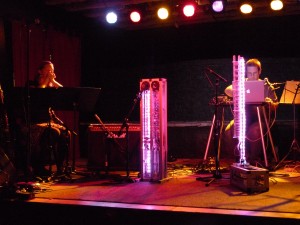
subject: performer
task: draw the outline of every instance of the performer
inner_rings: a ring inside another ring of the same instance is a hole
[[[46,165],[52,165],[52,156],[54,156],[57,172],[56,170],[57,175],[63,174],[64,162],[69,147],[70,139],[70,133],[63,124],[60,123],[51,107],[37,107],[31,106],[30,111],[30,139],[31,145],[30,160],[33,176],[50,176],[52,171],[46,168]],[[43,61],[38,68],[37,73],[33,82],[29,84],[31,88],[57,88],[64,86],[57,81],[56,80],[56,76],[54,72],[54,64],[50,61]],[[18,134],[17,132],[19,146],[27,146],[27,140],[26,138],[28,131],[24,125],[19,121]]]
[[[35,77],[34,84],[32,84],[36,87],[41,88],[52,87],[59,88],[57,87],[62,87],[64,86],[55,80],[56,76],[54,72],[54,64],[50,61],[43,61],[39,67],[38,70],[38,72]]]
[[[261,157],[263,152],[262,147],[261,139],[260,130],[257,113],[257,105],[246,104],[245,108],[246,112],[246,158],[249,163],[253,165],[261,161]],[[276,94],[275,89],[265,77],[266,82],[264,86],[265,88],[265,96],[268,96],[265,98],[266,106],[266,111],[270,118],[274,118],[274,113],[278,105],[278,99]],[[260,76],[261,76],[262,69],[260,61],[254,58],[248,60],[245,64],[245,69],[246,81],[261,80]],[[233,129],[234,121],[232,120],[227,126],[224,133],[222,137],[223,147],[225,152],[231,151],[235,149],[237,142],[233,138]],[[225,94],[232,98],[233,97],[232,88],[232,84],[225,89]]]

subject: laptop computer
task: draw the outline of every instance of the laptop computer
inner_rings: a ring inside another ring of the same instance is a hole
[[[264,80],[256,80],[252,81],[245,81],[245,103],[248,104],[259,104],[265,102],[265,97]]]

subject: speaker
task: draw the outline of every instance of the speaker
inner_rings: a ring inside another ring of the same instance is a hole
[[[88,168],[92,170],[114,171],[121,170],[126,170],[127,160],[126,137],[125,128],[119,137],[118,134],[121,127],[121,124],[108,124],[104,125],[106,130],[99,124],[92,124],[87,128],[88,136],[87,134],[88,154]],[[140,124],[129,124],[128,139],[128,163],[130,171],[139,171],[140,169]]]

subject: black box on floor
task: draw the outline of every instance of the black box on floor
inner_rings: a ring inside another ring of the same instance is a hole
[[[265,192],[269,190],[269,171],[266,169],[261,168],[248,165],[232,164],[230,170],[230,184],[239,188],[244,191],[248,193],[261,192]]]

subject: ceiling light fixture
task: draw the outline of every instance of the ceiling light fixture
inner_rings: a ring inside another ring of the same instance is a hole
[[[108,12],[106,16],[106,20],[109,24],[113,24],[116,23],[118,18],[116,13],[112,11]]]
[[[251,13],[253,9],[251,4],[247,2],[245,2],[241,4],[240,7],[240,11],[244,14],[250,14]]]
[[[283,2],[280,0],[273,0],[270,2],[270,6],[272,10],[277,11],[281,10],[283,7]]]
[[[195,13],[195,6],[192,4],[186,4],[185,6],[184,4],[183,10],[183,14],[187,17],[192,17]]]
[[[168,18],[169,16],[169,10],[165,7],[160,7],[157,11],[157,16],[162,20],[164,20]]]
[[[140,22],[141,18],[141,14],[137,11],[135,10],[134,12],[133,10],[130,14],[130,19],[132,22],[136,23]]]
[[[225,2],[224,0],[212,0],[211,5],[211,7],[214,12],[218,12],[218,13],[223,11],[224,10]]]

